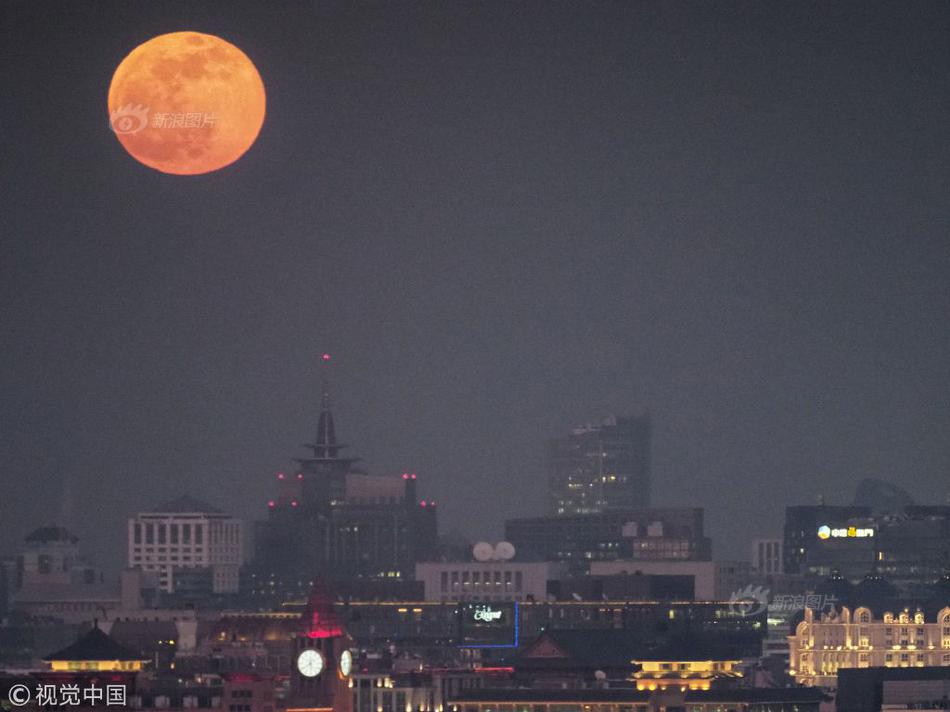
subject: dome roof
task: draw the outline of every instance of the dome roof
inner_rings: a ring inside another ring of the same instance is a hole
[[[815,589],[815,593],[823,596],[828,600],[835,601],[840,604],[851,600],[854,588],[848,581],[841,576],[839,572],[835,571],[831,576],[820,584]]]
[[[885,601],[893,599],[897,597],[898,593],[895,587],[882,576],[875,573],[871,573],[864,577],[862,581],[855,586],[854,593],[858,600],[867,602],[874,601]]]

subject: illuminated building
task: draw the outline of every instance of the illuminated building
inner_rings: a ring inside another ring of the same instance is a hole
[[[650,453],[651,423],[648,415],[637,417],[608,417],[599,425],[588,425],[576,428],[569,434],[552,440],[550,450],[549,494],[552,515],[569,515],[595,513],[614,508],[647,507],[650,503]]]
[[[521,561],[516,559],[457,562],[421,562],[416,565],[416,579],[423,582],[425,587],[425,601],[508,601],[545,600],[547,596],[548,582],[556,579],[561,575],[563,566],[556,562],[536,561]]]
[[[130,650],[122,646],[96,626],[95,626],[75,643],[62,650],[47,655],[44,660],[48,662],[52,672],[140,672],[147,661],[142,659]]]
[[[176,572],[197,569],[209,569],[212,593],[234,593],[238,591],[240,569],[243,563],[243,525],[241,521],[221,512],[205,503],[187,496],[162,504],[153,511],[139,513],[128,520],[128,567],[157,572],[161,590],[168,592],[176,591]]]
[[[84,706],[96,706],[104,708],[105,693],[110,689],[117,691],[121,688],[122,700],[126,700],[135,692],[137,676],[148,662],[139,654],[124,647],[94,625],[92,629],[66,648],[47,655],[43,659],[48,666],[47,670],[37,672],[32,675],[40,685],[54,686],[61,690],[67,685],[76,686],[80,690],[98,688],[100,696],[98,705],[83,701]],[[63,703],[62,707],[71,706]]]
[[[335,611],[333,599],[324,585],[317,581],[313,587],[293,642],[293,661],[291,666],[290,689],[287,710],[298,710],[328,709],[337,712],[349,712],[352,708],[352,696],[350,691],[353,670],[352,639],[348,636]]]
[[[704,513],[702,508],[677,508],[615,509],[593,514],[549,516],[512,519],[505,522],[505,537],[519,551],[528,552],[543,559],[567,562],[573,572],[585,572],[591,562],[624,559],[643,561],[708,561],[711,557],[711,541],[704,533]]]
[[[816,579],[824,578],[836,572],[853,583],[872,572],[882,575],[908,595],[917,595],[919,588],[939,579],[950,567],[950,506],[908,505],[896,512],[877,513],[869,507],[844,507],[819,505],[787,507],[783,547],[786,572]]]
[[[638,690],[657,690],[678,689],[682,691],[691,690],[709,690],[713,686],[743,676],[736,668],[740,660],[724,660],[696,659],[694,652],[687,655],[679,655],[670,660],[633,660],[641,668],[632,675]]]
[[[486,667],[462,669],[429,667],[416,662],[414,669],[401,669],[408,666],[382,666],[371,661],[363,661],[360,668],[353,676],[353,709],[359,712],[373,712],[380,709],[400,712],[407,710],[429,712],[448,711],[447,699],[457,695],[482,688],[488,680],[493,684],[510,675],[511,669]]]
[[[600,683],[618,687],[634,685],[637,690],[646,691],[667,690],[706,690],[734,685],[742,675],[737,667],[743,659],[758,656],[758,649],[748,647],[730,636],[711,631],[684,630],[658,635],[643,631],[597,630],[564,630],[552,629],[542,633],[509,663],[515,668],[514,680],[519,686],[533,688],[575,688],[596,686]]]
[[[797,625],[794,635],[789,637],[790,671],[800,684],[830,688],[836,687],[838,669],[882,667],[892,668],[950,666],[950,606],[926,610],[908,608],[898,611],[882,611],[879,618],[867,607],[843,608],[838,612],[830,611],[819,613],[806,607],[804,619]]]
[[[629,689],[506,689],[484,688],[460,694],[450,701],[444,712],[497,712],[501,710],[520,712],[659,712],[665,710],[678,710],[686,712],[816,712],[829,700],[820,690],[805,688],[768,689],[764,688],[750,688],[674,691],[649,691]]]
[[[650,631],[663,631],[663,637],[708,636],[720,642],[729,656],[758,657],[766,631],[765,612],[744,615],[728,602],[650,602],[614,600],[582,601],[518,601],[518,623],[520,640],[527,641],[555,628],[568,634],[575,631],[603,635],[614,635],[631,640]],[[459,656],[464,605],[455,602],[402,601],[337,601],[334,606],[337,618],[359,647],[369,650],[385,650],[397,640],[400,651],[419,655],[443,665],[453,665]],[[252,660],[256,668],[279,672],[291,655],[289,644],[300,616],[300,607],[287,605],[281,612],[228,614],[215,623],[207,638],[199,643],[199,654],[225,660],[230,668],[245,666]],[[513,602],[495,602],[494,606],[512,606]],[[497,631],[510,638],[507,631]]]
[[[324,373],[322,399],[316,436],[307,456],[297,459],[294,468],[276,474],[277,494],[268,501],[268,520],[258,523],[255,534],[255,557],[246,574],[245,588],[257,605],[272,604],[306,597],[314,575],[324,580],[383,579],[413,581],[415,562],[428,558],[437,540],[437,502],[417,496],[417,475],[411,471],[392,476],[371,475],[354,468],[358,458],[346,457],[341,452],[347,447],[337,441],[334,419],[330,408],[328,383]]]

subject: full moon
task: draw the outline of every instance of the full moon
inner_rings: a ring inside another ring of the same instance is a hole
[[[108,95],[110,126],[126,151],[141,163],[164,173],[190,175],[207,173],[231,164],[241,157],[256,140],[264,119],[266,99],[263,83],[253,63],[239,48],[216,36],[190,31],[182,31],[158,36],[138,46],[120,63],[113,76]]]

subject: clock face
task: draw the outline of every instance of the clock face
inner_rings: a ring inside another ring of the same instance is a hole
[[[314,649],[306,649],[300,653],[297,659],[297,668],[301,675],[311,678],[318,676],[322,671],[324,667],[324,659],[321,653]]]
[[[352,655],[349,650],[345,650],[340,654],[339,669],[342,676],[347,677],[351,674],[352,668]]]

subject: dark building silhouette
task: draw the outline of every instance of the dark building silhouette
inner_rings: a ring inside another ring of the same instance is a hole
[[[415,562],[428,558],[437,539],[436,503],[417,499],[415,472],[392,476],[371,475],[355,468],[359,458],[344,456],[345,445],[338,441],[330,405],[327,379],[324,373],[322,403],[314,442],[305,446],[310,453],[295,460],[296,466],[292,471],[277,473],[278,494],[268,504],[269,518],[256,526],[254,562],[245,571],[244,590],[260,604],[307,597],[314,575],[332,582],[359,579],[412,580]]]
[[[619,508],[597,513],[512,519],[505,522],[505,537],[520,551],[528,552],[543,559],[568,562],[574,572],[583,571],[594,561],[625,559],[645,561],[707,561],[711,559],[711,542],[704,532],[704,513],[702,508],[681,507],[677,508]]]
[[[905,505],[895,512],[877,513],[871,506],[836,506],[819,505],[787,507],[784,534],[785,571],[818,580],[836,573],[853,584],[862,581],[868,574],[881,575],[905,594],[916,595],[950,570],[950,505]]]
[[[947,709],[950,704],[950,666],[933,666],[929,667],[904,667],[900,668],[876,667],[843,669],[839,671],[836,701],[836,709],[842,712],[877,712],[886,705],[894,709]]]
[[[552,440],[550,448],[550,466],[549,491],[551,512],[555,515],[568,515],[594,513],[614,508],[647,507],[650,502],[650,457],[651,423],[648,415],[637,417],[608,417],[599,425],[588,425],[573,429],[570,434]]]

